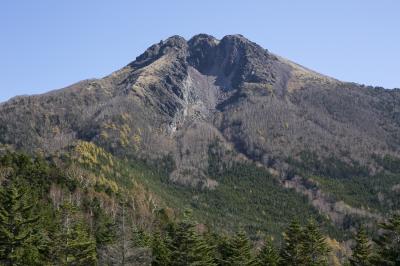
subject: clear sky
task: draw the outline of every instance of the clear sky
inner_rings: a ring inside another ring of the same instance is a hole
[[[20,94],[34,94],[64,87],[80,80],[89,78],[102,77],[132,61],[150,45],[175,34],[188,38],[198,33],[207,33],[220,38],[225,35],[239,33],[275,53],[320,72],[342,80],[382,86],[389,88],[400,87],[400,0],[290,0],[269,1],[265,0],[203,0],[199,1],[169,0],[141,0],[103,0],[1,0],[0,5],[0,102]]]

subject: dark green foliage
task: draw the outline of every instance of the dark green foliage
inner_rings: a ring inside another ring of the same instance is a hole
[[[227,265],[231,266],[238,265],[248,266],[251,265],[255,265],[255,260],[252,254],[251,244],[249,239],[243,230],[240,230],[228,241],[226,251],[225,259],[222,265]]]
[[[362,208],[367,208],[374,212],[379,212],[384,214],[400,208],[400,198],[394,188],[400,181],[400,173],[398,169],[400,161],[397,157],[386,155],[382,157],[378,156],[374,156],[375,162],[383,167],[384,171],[378,171],[372,175],[368,168],[354,161],[350,160],[346,161],[340,158],[332,157],[325,159],[319,158],[315,152],[307,151],[300,152],[299,159],[288,158],[287,162],[293,167],[290,175],[298,174],[318,182],[318,188],[330,196],[334,201],[343,201],[353,207]],[[351,217],[351,220],[355,221],[357,218]],[[358,226],[354,221],[353,226]]]
[[[40,158],[33,159],[26,155],[14,153],[6,153],[0,159],[1,179],[5,178],[0,195],[0,231],[2,258],[5,265],[13,265],[95,265],[97,260],[96,243],[94,237],[90,232],[87,221],[82,216],[82,210],[71,204],[62,204],[59,212],[55,209],[49,197],[49,191],[52,184],[62,187],[68,187],[68,181],[55,166]],[[96,233],[104,235],[104,233],[100,233],[99,226],[104,220],[100,217],[104,215],[98,205],[94,210]]]
[[[270,239],[266,239],[264,244],[257,257],[257,265],[262,266],[277,266],[280,264],[281,258],[278,251],[277,250]]]
[[[67,243],[62,253],[65,257],[65,261],[69,265],[97,265],[96,241],[88,234],[86,226],[82,223],[77,223],[67,232],[66,236]]]
[[[135,225],[133,225],[132,232],[132,245],[136,247],[146,247],[150,246],[151,240],[151,236],[149,236],[147,232]]]
[[[171,260],[174,264],[178,266],[193,265],[215,265],[214,260],[212,256],[213,252],[213,248],[210,244],[205,241],[204,237],[196,232],[195,225],[191,218],[191,215],[187,214],[183,221],[177,223],[174,227],[171,232]]]
[[[283,188],[278,179],[270,175],[267,170],[250,163],[233,163],[229,167],[215,163],[209,173],[216,171],[222,174],[214,177],[218,182],[218,186],[213,190],[182,187],[170,182],[168,176],[161,176],[139,164],[131,165],[132,169],[146,169],[144,174],[138,176],[146,184],[170,206],[179,209],[192,208],[194,217],[200,222],[207,224],[214,228],[222,228],[234,233],[238,224],[242,224],[254,235],[259,229],[279,239],[281,237],[280,233],[288,222],[294,217],[305,223],[307,217],[313,217],[332,233],[336,235],[342,234],[310,205],[308,199],[292,190]]]
[[[293,265],[316,266],[328,265],[328,258],[329,250],[325,237],[320,231],[316,223],[311,219],[304,229],[296,220],[293,220],[284,234],[284,240],[281,252],[281,265]]]
[[[22,265],[28,262],[37,265],[41,258],[40,249],[40,234],[38,234],[37,228],[39,217],[33,213],[35,200],[29,193],[25,185],[12,182],[8,179],[3,185],[0,191],[0,261],[6,265]]]
[[[8,153],[0,158],[0,166],[3,183],[0,195],[0,253],[3,264],[38,265],[96,265],[99,256],[111,258],[102,262],[131,263],[142,265],[148,265],[152,259],[152,265],[307,265],[327,265],[328,248],[316,222],[310,222],[303,228],[299,222],[292,222],[285,232],[280,253],[275,250],[271,242],[267,241],[256,257],[250,240],[243,230],[232,236],[210,233],[223,222],[230,223],[229,229],[242,220],[226,219],[233,213],[245,213],[244,221],[254,221],[246,224],[245,230],[254,237],[254,229],[267,228],[259,234],[280,233],[279,229],[287,218],[287,214],[297,207],[302,207],[293,211],[308,213],[302,204],[294,201],[275,185],[276,180],[263,170],[250,165],[236,164],[220,168],[224,174],[217,177],[220,184],[215,191],[184,191],[167,183],[156,183],[158,176],[144,165],[131,168],[122,163],[117,163],[119,174],[115,174],[115,181],[129,182],[127,173],[133,171],[149,178],[149,188],[156,188],[161,184],[169,187],[169,194],[159,194],[175,202],[190,198],[195,209],[194,216],[186,212],[183,219],[172,220],[163,208],[154,214],[155,220],[145,228],[136,224],[132,218],[131,206],[121,195],[115,194],[117,201],[115,216],[111,216],[103,209],[97,196],[87,197],[88,191],[81,190],[79,196],[83,198],[80,205],[73,202],[73,192],[80,190],[78,183],[65,177],[61,169],[42,159],[33,159],[25,155]],[[381,225],[380,237],[376,241],[376,246],[369,246],[362,232],[357,235],[352,261],[358,265],[363,257],[369,252],[377,254],[372,260],[373,265],[398,265],[400,215],[396,215]],[[266,224],[274,228],[256,227],[260,220],[257,216],[263,215],[261,205],[268,205],[271,217]],[[64,195],[64,200],[60,202],[49,197],[50,188],[56,186]],[[193,218],[202,217],[206,221],[217,221],[208,226],[196,224]],[[271,184],[270,195],[263,195],[257,188]],[[254,209],[241,209],[250,202]],[[275,224],[280,219],[279,226]]]
[[[103,209],[99,205],[99,201],[95,198],[92,203],[94,233],[96,241],[97,246],[102,246],[113,243],[115,241],[116,235],[115,223],[111,217],[105,213]]]
[[[301,226],[297,220],[293,220],[287,229],[284,234],[284,240],[282,250],[281,248],[282,265],[302,265],[304,262],[304,255],[302,251],[303,247],[302,245],[303,237],[303,232]]]
[[[42,192],[47,191],[51,175],[55,179],[52,181],[57,181],[58,174],[52,175],[51,169],[46,161],[41,157],[31,157],[22,153],[13,153],[7,152],[6,154],[0,157],[0,165],[12,169],[11,175],[14,180],[16,178],[24,180],[32,186],[34,185],[38,189]]]
[[[349,260],[351,266],[368,266],[373,265],[371,261],[372,257],[372,248],[367,235],[365,228],[362,226],[358,229],[356,236],[355,237],[355,245],[352,250],[353,254]]]
[[[164,238],[160,232],[154,232],[151,240],[151,244],[150,246],[152,250],[152,254],[153,258],[152,263],[153,266],[166,266],[171,265],[171,252],[167,245],[168,241]]]
[[[213,237],[213,243],[217,243],[216,246],[217,255],[217,259],[218,265],[224,265],[224,263],[226,263],[230,255],[230,239],[228,236],[224,235],[219,235],[215,234]]]
[[[383,232],[380,235],[378,239],[374,240],[377,246],[377,255],[374,260],[377,265],[388,266],[396,266],[400,265],[400,214],[395,214],[385,222],[381,223],[380,227]]]
[[[355,177],[368,176],[369,174],[368,168],[359,164],[357,161],[346,162],[346,161],[331,154],[330,156],[325,158],[321,158],[313,151],[306,150],[299,153],[300,160],[295,160],[289,157],[288,162],[302,172],[308,174],[319,175],[336,179],[346,179]]]
[[[304,261],[305,265],[312,266],[319,266],[328,265],[328,257],[329,249],[326,240],[325,236],[321,233],[318,227],[314,221],[310,220],[305,228],[303,233],[302,248],[302,252],[305,259]]]
[[[79,214],[74,206],[68,203],[64,203],[61,207],[60,216],[60,229],[55,243],[58,256],[58,263],[62,265],[96,265],[97,263],[96,243],[94,238],[90,236],[89,231],[86,225],[79,216]]]

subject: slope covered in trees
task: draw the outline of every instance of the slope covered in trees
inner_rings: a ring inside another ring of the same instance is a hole
[[[180,219],[172,219],[162,208],[155,214],[151,225],[145,229],[138,219],[134,219],[135,210],[128,210],[126,198],[117,196],[121,210],[113,216],[104,214],[104,209],[99,208],[99,200],[89,188],[77,200],[75,181],[62,174],[60,168],[40,158],[33,159],[21,154],[8,153],[0,158],[2,174],[2,185],[0,193],[0,261],[6,265],[42,265],[46,264],[69,265],[91,265],[111,263],[113,265],[326,265],[332,258],[327,240],[313,220],[309,221],[303,226],[293,220],[284,232],[283,240],[274,242],[267,240],[260,247],[250,240],[244,231],[240,230],[233,234],[223,234],[195,222],[190,211],[186,211]],[[357,233],[353,256],[349,259],[351,265],[395,265],[399,258],[399,245],[398,241],[400,217],[396,215],[380,225],[384,232],[371,244],[363,228]],[[59,202],[49,192],[59,185],[59,193],[65,193],[65,197]]]
[[[287,223],[279,233],[272,230],[259,231],[257,235],[248,234],[238,227],[233,231],[220,232],[221,227],[208,227],[195,221],[192,211],[187,210],[182,215],[174,216],[165,208],[154,208],[150,220],[144,221],[142,211],[133,207],[129,200],[135,201],[135,195],[130,198],[124,193],[113,192],[96,185],[86,187],[79,183],[79,176],[73,177],[69,174],[64,174],[66,168],[60,168],[57,164],[66,167],[73,163],[70,157],[68,164],[37,158],[15,153],[7,153],[0,158],[1,180],[2,184],[0,192],[0,261],[6,265],[52,265],[164,265],[328,265],[341,260],[345,262],[346,258],[342,256],[337,257],[333,251],[327,236],[313,220],[299,222],[295,220]],[[362,227],[355,237],[353,253],[348,262],[352,265],[397,265],[399,258],[399,232],[400,216],[395,215],[386,222],[380,224],[381,232],[371,241]],[[105,196],[117,205],[108,209]],[[282,233],[284,238],[275,238]],[[94,158],[101,160],[98,153]]]

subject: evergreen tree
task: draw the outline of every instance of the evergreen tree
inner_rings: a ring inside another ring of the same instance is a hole
[[[96,245],[95,241],[88,233],[86,226],[81,222],[80,222],[73,225],[67,236],[67,240],[68,242],[65,256],[66,258],[67,265],[96,265],[97,261]]]
[[[196,234],[195,245],[193,249],[194,255],[195,253],[195,261],[190,265],[206,266],[210,266],[217,265],[215,259],[215,253],[214,246],[207,242],[203,235],[200,235]]]
[[[321,266],[328,265],[328,258],[329,248],[326,242],[326,239],[319,230],[318,226],[316,224],[313,220],[310,220],[307,225],[305,229],[303,234],[302,247],[302,255],[304,258],[304,265],[313,266]]]
[[[151,238],[148,233],[147,233],[142,229],[138,227],[138,226],[134,224],[132,227],[132,243],[133,247],[149,247],[151,244]]]
[[[155,232],[152,237],[151,244],[152,254],[153,258],[152,263],[153,266],[166,266],[171,265],[171,251],[168,249],[167,242],[162,236],[160,232]]]
[[[300,265],[304,265],[303,247],[302,243],[303,239],[303,232],[301,226],[297,220],[293,220],[287,229],[284,234],[284,241],[283,246],[281,250],[281,259],[282,257],[281,265],[290,265],[295,266]]]
[[[353,253],[350,259],[349,260],[351,266],[368,266],[372,265],[371,261],[372,249],[367,236],[365,228],[361,226],[358,231],[355,237],[355,241],[356,241],[355,245],[353,249]]]
[[[134,223],[131,229],[130,247],[130,251],[127,258],[126,262],[135,265],[148,265],[152,262],[151,249],[151,238],[149,234],[144,230],[139,227]]]
[[[184,220],[176,225],[173,230],[171,238],[171,251],[172,249],[171,260],[174,265],[178,266],[195,265],[202,265],[206,266],[211,265],[215,265],[214,259],[212,255],[213,248],[205,241],[203,237],[196,232],[195,227],[195,223],[191,219],[191,214],[186,211]]]
[[[58,263],[62,265],[96,265],[97,263],[96,243],[94,238],[90,236],[88,228],[85,225],[81,217],[80,218],[75,207],[69,203],[64,203],[61,207],[61,217],[59,233],[56,242],[59,256],[58,257]]]
[[[395,214],[386,222],[382,223],[379,225],[383,232],[381,234],[378,239],[374,240],[378,247],[377,252],[378,253],[374,260],[377,265],[387,266],[392,265],[396,266],[400,265],[400,214]]]
[[[225,265],[241,265],[245,266],[250,265],[255,265],[255,260],[251,253],[251,244],[249,239],[246,234],[243,230],[239,230],[232,238],[228,243],[226,263]]]
[[[260,266],[278,266],[281,260],[280,256],[278,252],[270,239],[266,240],[265,241],[265,242],[257,257],[257,264]]]
[[[218,263],[218,265],[227,265],[227,261],[230,255],[230,251],[229,240],[230,240],[226,235],[222,235],[214,234],[215,243],[217,243],[216,248],[217,250],[216,259]]]
[[[109,244],[113,243],[115,241],[116,235],[115,223],[111,217],[105,213],[103,209],[100,207],[100,203],[96,197],[91,204],[93,215],[93,229],[97,247],[100,247]]]
[[[41,234],[36,234],[39,217],[33,214],[34,203],[37,201],[28,194],[27,188],[22,184],[17,184],[8,180],[7,180],[0,191],[0,262],[6,265],[25,265],[23,264],[37,265],[40,261],[40,253],[37,245],[40,241]]]

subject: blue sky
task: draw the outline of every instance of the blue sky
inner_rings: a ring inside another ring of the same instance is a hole
[[[208,33],[220,38],[225,35],[239,33],[256,42],[273,52],[320,72],[342,80],[382,86],[389,88],[400,87],[400,0],[338,0],[334,1],[308,0],[250,1],[220,0],[184,1],[172,0],[168,1],[98,0],[68,0],[63,1],[45,0],[3,0],[0,4],[0,102],[20,94],[34,94],[60,88],[84,79],[104,76],[132,61],[150,45],[175,34],[188,38],[198,33]]]

